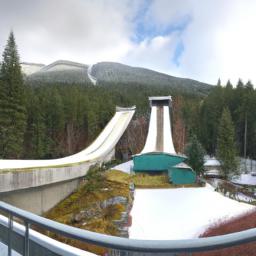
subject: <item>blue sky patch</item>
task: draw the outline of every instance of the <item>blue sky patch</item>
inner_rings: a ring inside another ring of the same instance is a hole
[[[185,15],[175,21],[170,22],[165,25],[158,26],[160,25],[155,23],[154,22],[153,20],[149,23],[145,21],[147,12],[151,2],[153,2],[151,0],[147,0],[143,6],[138,12],[134,20],[135,26],[135,33],[132,39],[133,42],[138,43],[139,43],[147,38],[147,39],[151,39],[157,36],[164,36],[169,35],[174,32],[178,32],[182,33],[187,27],[190,23],[192,19],[190,15]]]
[[[184,45],[182,41],[180,41],[177,45],[175,50],[174,55],[172,59],[172,62],[177,66],[181,65],[180,64],[180,58],[184,50]]]

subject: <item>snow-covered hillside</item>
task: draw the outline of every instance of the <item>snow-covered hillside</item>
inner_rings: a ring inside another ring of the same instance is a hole
[[[156,86],[154,85],[163,86],[169,86],[169,87],[193,93],[206,95],[212,87],[208,84],[202,83],[195,80],[176,77],[162,73],[156,72],[156,71],[144,68],[128,66],[120,63],[108,62],[100,62],[92,66],[93,68],[91,74],[96,77],[98,81],[102,82],[117,83],[125,84],[126,83],[134,83],[149,86]]]
[[[51,83],[55,82],[60,83],[90,83],[90,79],[88,77],[87,73],[88,65],[83,64],[64,60],[58,60],[42,68],[37,72],[34,73],[29,76],[28,75],[28,80],[34,82],[46,82]]]
[[[23,70],[28,76],[28,80],[38,82],[50,82],[81,83],[91,83],[96,85],[96,83],[107,84],[120,84],[121,87],[124,84],[136,84],[148,86],[167,86],[171,88],[199,95],[204,95],[208,94],[212,87],[208,84],[202,83],[195,80],[176,77],[144,68],[128,66],[120,63],[108,62],[100,62],[95,64],[89,65],[74,62],[66,60],[58,60],[46,66],[40,67],[29,65],[23,65]]]
[[[95,78],[92,74],[92,71],[93,65],[90,65],[87,70],[87,73],[88,77],[93,84],[96,85],[97,81],[96,76]]]
[[[46,66],[40,70],[40,72],[53,71],[62,71],[66,70],[81,69],[87,69],[88,67],[89,66],[81,63],[80,63],[64,60],[58,60]]]
[[[237,216],[255,208],[254,206],[247,204],[238,202],[225,197],[218,193],[209,185],[205,186],[207,187],[197,188],[156,189],[136,189],[134,204],[131,212],[132,218],[132,225],[129,230],[130,238],[139,239],[183,239],[196,238],[212,224],[223,219]]]
[[[40,64],[32,63],[23,62],[22,64],[21,62],[21,66],[22,72],[26,75],[30,75],[34,73],[39,71],[40,70],[45,66],[44,64]]]

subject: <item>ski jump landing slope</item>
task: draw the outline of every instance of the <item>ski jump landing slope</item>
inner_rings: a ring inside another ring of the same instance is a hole
[[[126,129],[132,118],[135,111],[135,107],[129,108],[121,108],[117,107],[115,114],[105,128],[97,138],[90,146],[78,153],[67,157],[57,159],[45,160],[0,160],[0,170],[6,169],[10,170],[11,169],[24,169],[31,168],[50,167],[54,166],[55,167],[66,165],[70,165],[82,162],[94,162],[102,159],[112,151],[120,138]]]

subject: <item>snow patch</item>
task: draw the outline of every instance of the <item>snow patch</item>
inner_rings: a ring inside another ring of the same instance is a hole
[[[84,64],[70,61],[64,60],[58,60],[44,67],[40,70],[40,72],[51,71],[61,71],[77,69],[86,69],[88,66]]]
[[[215,191],[213,187],[209,185],[205,187],[201,188],[188,188],[166,189],[136,189],[134,204],[131,212],[132,218],[132,225],[129,230],[130,238],[139,239],[153,239],[157,240],[164,239],[185,239],[196,238],[206,230],[211,225],[220,220],[223,220],[234,217],[256,208],[253,206],[245,203],[241,203],[223,196]]]
[[[115,170],[122,171],[122,172],[130,174],[133,169],[133,160],[130,160],[130,161],[122,163],[122,164],[117,165],[112,168],[111,169],[111,170]]]
[[[96,85],[97,81],[96,76],[95,78],[92,74],[92,71],[93,65],[90,65],[87,70],[87,74],[90,80],[93,84],[94,85]]]
[[[21,64],[21,68],[22,72],[26,75],[30,75],[39,71],[45,66],[44,64],[28,63],[24,63],[26,62],[22,63]]]
[[[232,182],[237,184],[246,185],[256,185],[256,176],[252,176],[251,174],[241,174],[241,175],[237,177],[232,179]]]

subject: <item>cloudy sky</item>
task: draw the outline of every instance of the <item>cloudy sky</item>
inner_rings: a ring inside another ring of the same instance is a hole
[[[149,68],[176,76],[187,77],[215,84],[219,76],[225,84],[228,78],[235,84],[240,76],[245,83],[249,78],[256,84],[256,19],[256,0],[250,0],[21,0],[0,0],[0,52],[2,52],[10,30],[13,29],[19,49],[21,61],[41,63],[48,64],[59,59],[65,59],[90,64],[101,61],[114,61],[136,66]]]

